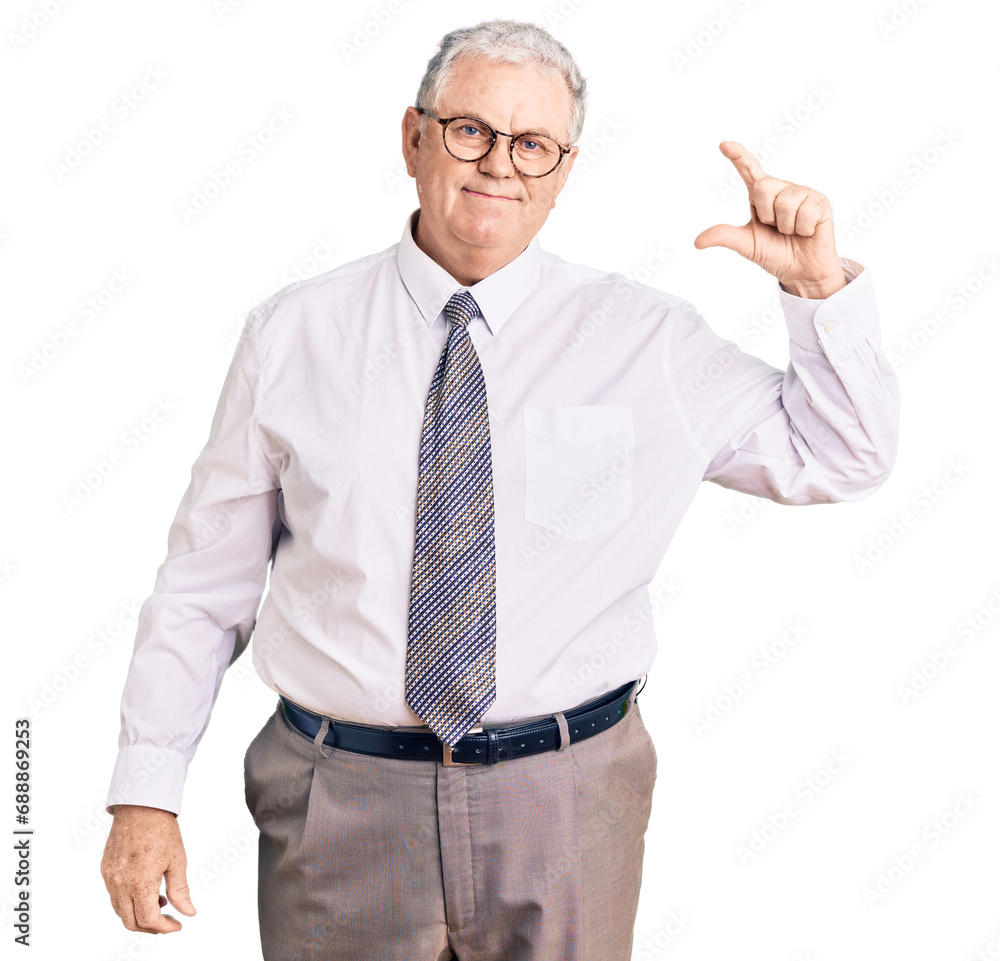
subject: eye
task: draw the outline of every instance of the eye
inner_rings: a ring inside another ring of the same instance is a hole
[[[536,152],[543,149],[543,145],[537,140],[525,139],[518,139],[518,147],[527,151],[528,152]]]
[[[469,137],[481,137],[486,135],[483,129],[479,126],[471,122],[464,122],[459,126],[459,130],[462,135]]]

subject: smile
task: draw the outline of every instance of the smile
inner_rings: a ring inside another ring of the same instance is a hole
[[[513,200],[514,198],[498,195],[493,195],[472,190],[469,188],[462,188],[464,192],[470,193],[474,196],[490,199],[507,200]]]

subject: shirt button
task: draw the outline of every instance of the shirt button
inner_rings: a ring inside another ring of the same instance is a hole
[[[824,325],[824,330],[829,333],[835,329],[836,325],[834,322],[829,322]]]

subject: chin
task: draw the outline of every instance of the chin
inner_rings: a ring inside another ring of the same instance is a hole
[[[485,217],[463,222],[454,229],[454,235],[467,244],[484,247],[501,247],[513,244],[515,232],[508,225],[497,218]]]

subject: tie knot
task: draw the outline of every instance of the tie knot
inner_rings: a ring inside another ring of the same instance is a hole
[[[447,317],[455,324],[464,328],[473,319],[479,315],[479,308],[475,300],[468,291],[460,291],[452,296],[445,306],[444,311]]]

